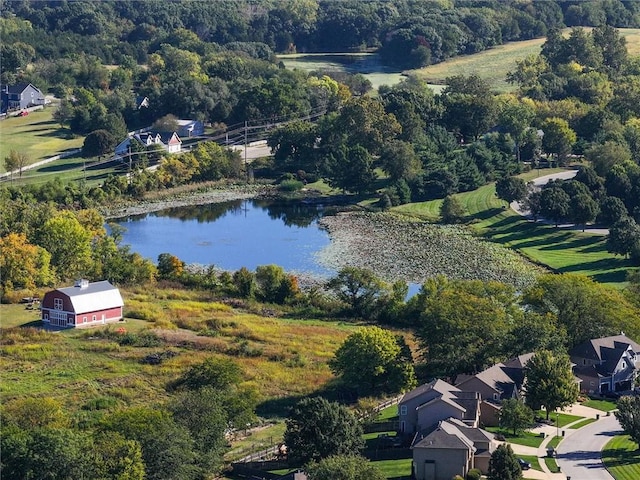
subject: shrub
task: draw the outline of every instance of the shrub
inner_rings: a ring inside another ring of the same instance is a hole
[[[118,404],[118,400],[114,397],[110,396],[104,396],[102,397],[96,398],[88,400],[82,407],[83,410],[87,410],[92,411],[109,409],[114,407]]]
[[[281,191],[286,192],[292,192],[300,190],[304,187],[304,183],[300,181],[296,180],[284,180],[278,185],[278,189]]]
[[[466,480],[480,480],[482,475],[482,472],[478,469],[470,469],[466,476]]]

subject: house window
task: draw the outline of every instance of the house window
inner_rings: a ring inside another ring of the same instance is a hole
[[[58,310],[62,310],[63,308],[63,302],[61,298],[55,298],[54,301],[54,309]]]
[[[402,405],[400,408],[400,415],[407,415],[407,407],[406,405]]]
[[[499,400],[499,395],[498,393],[494,393],[493,395],[493,399],[495,400]]]
[[[87,318],[85,315],[83,318],[83,323],[86,323],[87,322]]]
[[[587,360],[585,359],[583,359],[583,365],[586,365],[587,364]]]
[[[92,322],[95,322],[97,318],[96,315],[93,315],[92,318]]]

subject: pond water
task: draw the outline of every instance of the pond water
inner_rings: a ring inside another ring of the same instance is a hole
[[[377,89],[382,85],[394,85],[398,83],[406,76],[401,69],[383,64],[378,53],[315,53],[313,54],[295,54],[279,55],[278,57],[288,69],[299,69],[307,71],[317,71],[322,73],[335,72],[360,73],[371,82],[373,89]],[[445,87],[440,85],[429,85],[437,94]]]
[[[230,202],[174,208],[152,213],[121,218],[114,221],[126,229],[122,243],[130,245],[132,250],[156,262],[160,253],[171,253],[186,263],[213,265],[221,269],[235,271],[244,266],[251,270],[261,265],[276,264],[288,271],[326,277],[333,275],[334,271],[323,266],[319,261],[318,254],[330,241],[328,233],[319,227],[317,221],[326,210],[319,205],[251,200],[240,200]]]

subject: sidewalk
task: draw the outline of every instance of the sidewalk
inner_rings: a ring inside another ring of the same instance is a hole
[[[586,418],[595,418],[606,415],[605,412],[578,404],[575,404],[561,411],[563,413],[585,417],[559,428],[554,425],[541,424],[529,430],[530,432],[538,434],[544,433],[545,437],[539,447],[531,447],[515,444],[510,444],[513,450],[516,455],[528,455],[538,457],[538,461],[542,472],[532,469],[523,472],[523,477],[538,480],[566,480],[567,476],[563,473],[552,473],[547,466],[543,458],[547,456],[547,445],[553,440],[556,435],[563,437],[561,441],[564,441],[580,430],[570,429],[572,425],[582,422]]]

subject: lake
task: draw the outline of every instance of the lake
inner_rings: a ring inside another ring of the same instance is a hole
[[[276,264],[288,271],[326,277],[332,276],[336,272],[323,266],[319,260],[319,252],[330,243],[328,233],[319,227],[317,221],[324,213],[324,206],[294,202],[276,202],[260,200],[240,200],[214,204],[173,208],[156,212],[118,219],[114,221],[126,229],[122,243],[130,245],[132,250],[156,262],[160,253],[171,253],[186,263],[212,265],[225,270],[235,271],[244,266],[251,270],[261,265]]]

